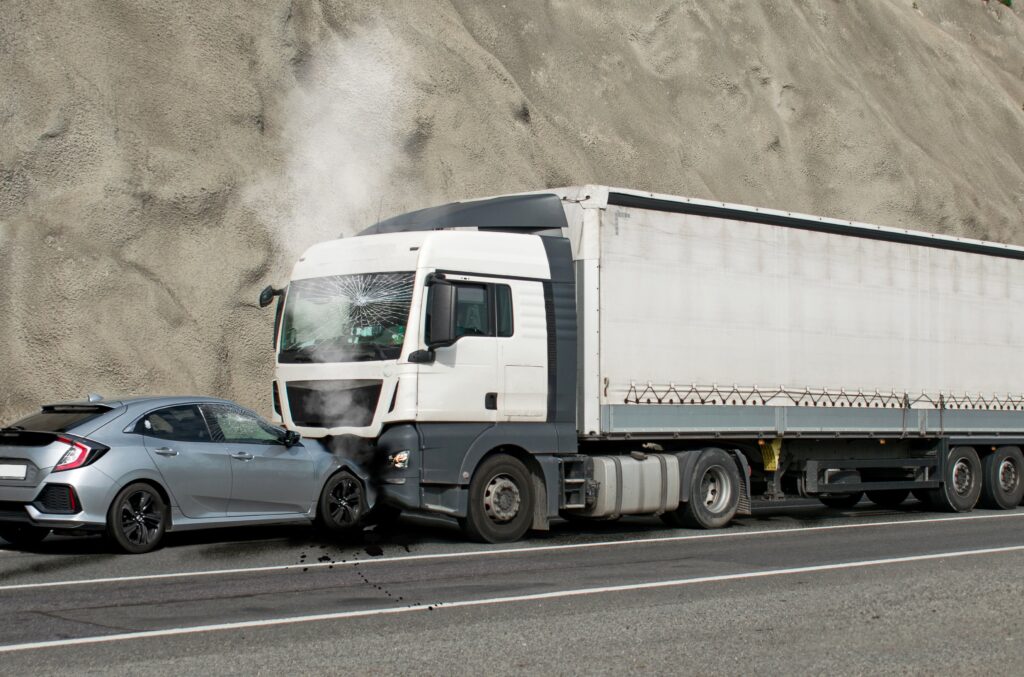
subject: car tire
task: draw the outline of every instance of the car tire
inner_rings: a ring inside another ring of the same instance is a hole
[[[949,452],[945,466],[942,486],[932,491],[932,501],[934,506],[941,510],[952,512],[967,512],[973,509],[978,502],[982,489],[982,465],[977,453],[972,447],[954,447]]]
[[[132,554],[142,554],[156,549],[162,542],[169,520],[169,513],[166,503],[157,489],[150,484],[139,482],[124,487],[116,496],[109,507],[107,515],[106,532],[109,541],[120,550]]]
[[[50,529],[28,525],[18,524],[0,526],[0,539],[4,540],[11,545],[18,547],[26,547],[36,545],[45,539],[50,532]]]
[[[879,506],[892,508],[901,505],[908,497],[910,492],[906,489],[895,489],[893,490],[872,490],[866,492],[866,496],[870,501]]]
[[[477,469],[470,483],[468,513],[466,517],[460,520],[460,525],[468,536],[474,540],[487,543],[500,543],[518,541],[528,530],[532,522],[534,507],[531,476],[523,463],[514,457],[504,454],[497,454],[486,459]]]
[[[324,485],[318,504],[317,523],[328,532],[339,534],[351,533],[362,527],[364,518],[367,512],[367,499],[364,485],[357,477],[348,471],[343,470],[331,476]]]
[[[984,458],[982,462],[982,488],[980,504],[986,508],[1008,510],[1018,506],[1024,496],[1024,456],[1018,447],[1001,447]]]
[[[854,492],[850,493],[840,493],[822,494],[817,496],[818,500],[827,507],[835,509],[850,509],[857,505],[862,499],[864,495],[863,492]]]

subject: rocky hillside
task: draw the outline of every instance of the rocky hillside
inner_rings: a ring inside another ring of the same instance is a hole
[[[584,2],[375,1],[172,3],[104,0],[58,3],[5,0],[0,15],[0,423],[48,401],[86,394],[196,393],[228,396],[266,412],[269,408],[271,314],[254,306],[259,287],[283,281],[296,254],[310,244],[391,214],[454,199],[569,184],[605,183],[1024,244],[1024,10],[981,0],[824,0]]]

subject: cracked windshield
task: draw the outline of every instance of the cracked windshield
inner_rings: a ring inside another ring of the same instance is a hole
[[[293,281],[288,289],[282,336],[280,360],[284,362],[334,362],[393,359],[399,356],[404,338],[412,296],[414,272],[342,275]]]

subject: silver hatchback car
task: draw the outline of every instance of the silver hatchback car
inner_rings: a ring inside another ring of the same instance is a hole
[[[119,549],[136,554],[157,548],[165,532],[223,526],[316,522],[333,532],[355,529],[374,504],[375,491],[357,462],[336,455],[319,442],[272,425],[254,413],[223,399],[196,397],[141,398],[108,402],[91,395],[89,400],[47,405],[39,412],[0,429],[0,538],[19,546],[39,542],[51,532],[103,532]]]

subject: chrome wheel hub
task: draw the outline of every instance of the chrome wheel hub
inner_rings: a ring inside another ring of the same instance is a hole
[[[700,491],[705,506],[711,513],[718,513],[725,509],[731,497],[732,488],[724,469],[719,466],[714,466],[706,470],[701,480]]]
[[[1019,471],[1015,463],[1010,459],[1004,459],[999,467],[998,474],[998,481],[1003,492],[1008,493],[1012,493],[1018,486],[1020,479]]]
[[[952,476],[954,490],[959,495],[966,495],[970,490],[972,483],[972,471],[969,463],[965,459],[960,459],[954,464]]]
[[[519,488],[510,476],[502,474],[491,479],[484,491],[483,500],[485,512],[490,520],[497,523],[509,522],[517,516],[521,503],[521,497]]]

